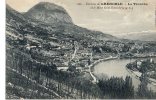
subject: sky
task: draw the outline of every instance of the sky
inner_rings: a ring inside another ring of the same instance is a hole
[[[117,36],[117,35],[134,33],[149,32],[156,32],[156,27],[155,23],[156,15],[155,16],[156,8],[156,0],[6,0],[6,3],[14,9],[20,12],[25,12],[38,3],[41,2],[45,1],[46,2],[51,2],[61,6],[67,10],[73,21],[76,25],[84,27],[92,30],[101,31],[105,33],[111,34]],[[120,2],[125,4],[130,3],[148,3],[148,5],[146,6],[130,6],[133,7],[133,10],[127,10],[115,9],[117,10],[111,9],[90,9],[91,6],[87,5],[86,7],[86,3],[104,3],[104,2],[108,3],[113,2]],[[78,5],[78,3],[80,3],[83,5]]]

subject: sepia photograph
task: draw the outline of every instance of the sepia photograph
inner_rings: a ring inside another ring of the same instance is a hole
[[[5,33],[5,50],[6,54],[5,76],[5,99],[18,99],[22,100],[27,99],[156,99],[156,0],[6,0]]]

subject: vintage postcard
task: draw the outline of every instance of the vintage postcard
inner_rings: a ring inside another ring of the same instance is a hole
[[[156,0],[6,0],[6,99],[156,99]]]

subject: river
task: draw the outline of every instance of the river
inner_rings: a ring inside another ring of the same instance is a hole
[[[105,78],[109,78],[114,76],[115,77],[121,77],[125,78],[127,76],[131,76],[132,80],[135,90],[137,89],[139,84],[140,84],[140,80],[136,77],[137,76],[129,71],[128,70],[125,66],[129,63],[134,61],[137,59],[114,59],[112,60],[104,61],[100,63],[95,66],[94,67],[94,72],[93,72],[95,76],[99,79]],[[156,86],[152,85],[153,84],[148,84],[148,87],[152,89],[152,90],[156,92]],[[155,57],[153,58],[152,58],[156,63],[156,57]],[[146,59],[144,58],[137,58],[140,59]]]

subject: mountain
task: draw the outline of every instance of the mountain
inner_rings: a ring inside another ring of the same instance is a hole
[[[16,11],[7,5],[6,10],[7,27],[8,26],[12,26],[7,28],[7,29],[11,28],[16,31],[20,34],[29,34],[48,35],[53,34],[60,35],[59,38],[66,38],[68,37],[78,40],[88,41],[88,38],[91,42],[92,40],[92,39],[97,41],[100,40],[105,40],[103,41],[110,40],[118,40],[117,38],[108,34],[105,34],[101,32],[89,30],[85,28],[80,27],[74,24],[73,23],[71,18],[68,14],[65,9],[52,3],[44,2],[42,2],[37,4],[25,13],[20,13]]]
[[[25,24],[26,21],[24,16],[10,7],[9,5],[6,5],[6,23],[7,25],[5,26],[10,26],[10,29],[12,27],[13,29],[13,26],[16,30],[20,24],[21,25]],[[6,29],[8,29],[7,27]]]
[[[85,35],[86,38],[86,36],[90,38],[94,38],[102,40],[107,40],[111,39],[112,40],[116,40],[116,37],[110,36],[112,35],[105,34],[101,32],[88,30],[88,29],[80,27],[76,25],[72,22],[72,19],[64,8],[61,7],[52,3],[46,2],[40,2],[33,7],[27,12],[23,15],[28,18],[30,18],[27,20],[31,20],[31,22],[37,21],[37,24],[41,24],[38,26],[45,27],[43,28],[49,27],[49,29],[53,30],[57,30],[57,32],[61,32],[63,34],[73,35],[75,34],[77,40],[77,37],[82,37],[82,39]],[[81,36],[82,34],[83,36]],[[35,23],[36,25],[36,22]]]
[[[10,19],[21,21],[21,22],[25,20],[23,19],[25,19],[23,15],[12,8],[8,5],[6,5],[6,19],[8,20],[12,20]]]
[[[31,18],[44,22],[48,24],[59,23],[57,22],[64,23],[73,23],[71,18],[68,14],[65,9],[59,6],[52,3],[44,2],[40,2],[40,3],[31,8],[28,12],[24,13],[26,14],[24,15],[30,18]]]
[[[126,39],[134,40],[147,41],[156,41],[156,32],[139,32],[141,33],[137,32],[139,33],[135,33],[120,35],[119,37]]]

